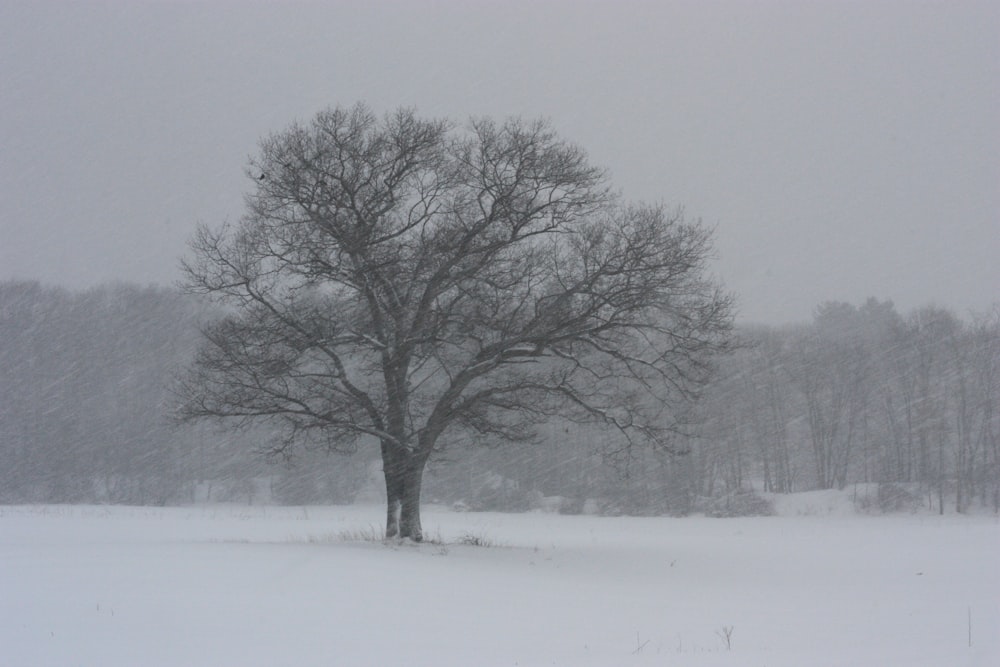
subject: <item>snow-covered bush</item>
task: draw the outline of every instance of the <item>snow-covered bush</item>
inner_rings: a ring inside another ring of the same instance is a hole
[[[729,517],[770,516],[775,513],[771,501],[750,490],[740,489],[718,498],[698,498],[695,503],[695,511],[703,513],[707,516],[720,518]]]
[[[877,490],[874,496],[868,494],[857,497],[857,505],[858,509],[865,512],[874,513],[913,512],[920,508],[922,503],[920,493],[903,484],[885,482],[877,485]]]

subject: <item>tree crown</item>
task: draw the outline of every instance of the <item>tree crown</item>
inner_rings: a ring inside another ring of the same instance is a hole
[[[611,191],[605,171],[590,165],[583,150],[559,138],[546,121],[475,119],[462,128],[446,120],[423,119],[405,108],[378,119],[365,105],[321,111],[312,121],[267,137],[247,170],[255,186],[246,201],[246,213],[237,225],[198,229],[185,267],[188,290],[212,295],[236,307],[233,315],[206,329],[206,344],[182,388],[185,415],[273,420],[287,428],[280,449],[298,438],[341,449],[361,435],[375,436],[385,445],[429,455],[447,429],[501,439],[525,437],[532,422],[555,415],[607,425],[630,442],[643,439],[666,446],[676,410],[707,378],[711,355],[726,348],[731,322],[731,299],[705,275],[712,241],[708,229],[660,206],[626,204]]]

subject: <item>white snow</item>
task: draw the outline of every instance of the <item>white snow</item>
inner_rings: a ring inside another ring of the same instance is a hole
[[[520,665],[879,666],[1000,665],[1000,522],[994,517],[907,515],[868,517],[807,510],[818,502],[814,498],[784,507],[785,516],[739,519],[609,518],[532,513],[515,515],[454,513],[442,508],[425,508],[424,524],[429,536],[457,542],[467,535],[491,541],[496,546],[386,545],[342,538],[376,530],[384,513],[379,506],[286,508],[254,507],[142,508],[120,507],[0,507],[0,665],[7,667],[84,666],[462,666]]]

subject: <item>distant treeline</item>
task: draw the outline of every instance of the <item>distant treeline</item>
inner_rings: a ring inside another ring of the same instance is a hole
[[[927,306],[903,316],[890,303],[870,299],[859,308],[840,302],[818,306],[812,324],[778,329],[761,327],[743,331],[747,346],[724,362],[719,378],[700,407],[704,418],[701,443],[696,452],[700,492],[711,496],[718,484],[731,491],[758,480],[765,491],[784,492],[820,488],[841,488],[854,483],[878,483],[883,486],[877,500],[888,508],[919,500],[963,512],[974,504],[996,508],[1000,505],[1000,309],[963,320],[947,309]],[[915,488],[922,498],[910,497]]]
[[[484,449],[454,441],[449,448],[473,450],[432,460],[425,496],[430,501],[461,503],[473,509],[519,510],[557,502],[561,511],[649,514],[724,511],[751,490],[780,493],[867,483],[880,490],[872,500],[886,510],[923,502],[943,511],[1000,506],[1000,310],[963,319],[944,308],[928,307],[901,316],[890,303],[871,300],[859,307],[836,302],[819,306],[810,325],[742,328],[738,350],[720,361],[717,379],[707,389],[673,447],[690,452],[680,456],[645,450],[609,452],[600,432],[554,421],[539,431],[537,441]],[[219,314],[210,306],[170,289],[114,284],[77,293],[30,282],[0,282],[0,503],[96,503],[165,504],[216,500],[303,503],[348,502],[379,491],[375,446],[349,457],[299,450],[290,460],[266,461],[255,453],[267,442],[267,432],[173,422],[171,385],[198,348],[200,324]]]

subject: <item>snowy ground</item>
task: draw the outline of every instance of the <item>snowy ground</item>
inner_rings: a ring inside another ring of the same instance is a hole
[[[995,517],[853,516],[822,495],[783,504],[781,517],[744,519],[575,517],[546,514],[460,514],[430,507],[423,518],[428,534],[453,541],[472,534],[499,546],[388,545],[343,540],[341,532],[367,532],[380,523],[382,512],[378,506],[310,508],[217,507],[199,508],[60,507],[0,507],[0,665],[5,667],[82,666],[472,666],[515,665],[881,666],[999,665],[1000,659],[1000,524]]]

